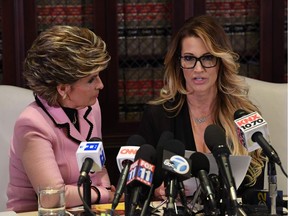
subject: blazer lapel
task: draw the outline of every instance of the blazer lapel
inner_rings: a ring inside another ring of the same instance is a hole
[[[89,140],[90,137],[93,129],[93,125],[90,118],[92,118],[89,114],[91,111],[91,107],[85,108],[81,110],[78,111],[80,129],[81,131],[81,135],[80,133],[74,126],[64,111],[61,107],[55,107],[49,106],[45,100],[37,96],[36,97],[36,101],[38,105],[42,108],[51,119],[57,127],[62,128],[66,128],[67,134],[68,137],[74,141],[78,143],[83,142],[81,141]]]

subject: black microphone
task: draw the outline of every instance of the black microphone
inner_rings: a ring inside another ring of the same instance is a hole
[[[80,174],[78,179],[77,186],[80,187],[83,183],[83,201],[85,213],[85,215],[93,215],[93,212],[91,210],[91,182],[89,174],[89,172],[96,172],[101,171],[103,167],[106,159],[104,151],[103,144],[101,139],[97,137],[93,137],[95,138],[91,138],[88,142],[81,142],[76,152],[76,155],[78,166],[80,170]],[[79,195],[81,198],[81,195],[79,191],[78,189]]]
[[[156,155],[157,155],[155,171],[153,181],[154,187],[155,189],[162,185],[164,175],[162,167],[163,159],[163,150],[164,146],[168,141],[173,139],[174,138],[174,134],[172,132],[168,131],[164,131],[161,135],[158,141],[156,148]]]
[[[206,210],[209,215],[214,215],[218,214],[217,203],[215,197],[215,192],[213,186],[210,181],[208,177],[208,174],[210,170],[210,164],[208,158],[202,153],[200,152],[196,152],[191,155],[189,159],[191,160],[192,167],[191,172],[193,177],[197,177],[199,179],[202,191],[203,192],[205,197],[205,201],[208,201],[209,205],[209,209],[204,207],[205,212]]]
[[[122,171],[121,171],[119,179],[117,184],[116,191],[115,191],[111,209],[114,210],[117,206],[124,191],[126,185],[128,173],[129,173],[130,165],[134,162],[135,154],[133,159],[134,148],[133,150],[132,147],[137,146],[139,146],[146,143],[145,139],[142,136],[138,135],[133,135],[128,138],[128,139],[125,147],[120,149],[118,154],[116,160],[121,160],[121,164],[123,167]],[[135,153],[136,154],[137,150]]]
[[[76,154],[78,165],[80,169],[80,173],[79,178],[77,184],[79,186],[86,180],[88,176],[90,171],[96,172],[102,170],[103,167],[106,159],[103,147],[103,144],[101,139],[97,137],[93,137],[87,142],[81,142],[77,150]]]
[[[174,138],[174,134],[172,132],[168,131],[163,131],[158,141],[156,149],[156,165],[153,179],[152,183],[153,182],[150,192],[148,195],[148,196],[144,203],[140,216],[146,216],[147,212],[146,214],[151,198],[152,194],[154,194],[154,190],[160,186],[162,186],[161,185],[163,181],[163,176],[164,174],[162,168],[162,167],[163,147],[167,141],[172,139]]]
[[[237,211],[237,198],[235,182],[232,172],[230,162],[229,160],[230,152],[227,146],[226,142],[226,138],[224,130],[220,127],[212,124],[212,125],[207,126],[204,133],[204,139],[206,144],[216,160],[222,178],[225,186],[230,197],[231,206],[230,207],[231,214],[235,215]]]
[[[280,166],[281,166],[281,161],[277,153],[274,148],[270,145],[266,138],[269,138],[267,124],[263,124],[264,120],[260,115],[260,114],[256,112],[250,113],[242,109],[238,109],[234,114],[234,119],[237,126],[241,129],[244,136],[247,141],[245,142],[248,143],[250,139],[254,142],[258,143],[258,144],[262,149],[264,153],[269,159],[270,161],[274,162]],[[250,131],[252,131],[252,133],[250,132],[246,132],[246,128]]]
[[[187,208],[187,202],[185,194],[185,190],[184,185],[182,181],[183,180],[190,178],[191,168],[191,163],[189,159],[184,158],[185,150],[185,146],[182,142],[178,140],[173,139],[167,141],[163,148],[163,157],[162,168],[165,172],[164,178],[165,178],[164,182],[166,195],[168,199],[167,206],[167,213],[173,214],[175,207],[175,201],[176,197],[179,193],[183,206]]]
[[[161,134],[156,147],[156,159],[155,164],[156,164],[153,178],[152,185],[150,192],[147,197],[147,198],[144,203],[140,216],[142,216],[146,215],[146,212],[148,208],[152,194],[154,194],[154,190],[159,187],[160,187],[163,181],[164,173],[162,169],[163,148],[167,141],[172,139],[174,138],[174,134],[172,132],[168,131],[165,131]]]
[[[130,208],[126,210],[128,216],[134,216],[137,206],[143,206],[146,199],[150,191],[153,184],[152,182],[155,169],[156,151],[153,146],[148,144],[145,144],[140,146],[135,156],[135,163],[131,164],[127,180],[127,193],[129,193],[129,198],[128,202],[130,203]]]

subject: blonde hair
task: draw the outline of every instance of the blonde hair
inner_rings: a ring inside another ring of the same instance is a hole
[[[40,33],[40,34],[33,43],[27,54],[27,56],[24,62],[24,76],[27,81],[27,85],[32,89],[34,93],[42,97],[52,106],[57,106],[57,99],[59,96],[57,90],[57,85],[62,84],[71,84],[93,73],[102,71],[107,67],[111,57],[110,56],[107,51],[105,42],[98,36],[88,29],[74,26],[54,26],[50,28]]]
[[[259,111],[257,107],[248,99],[248,92],[249,90],[242,77],[238,75],[239,64],[237,63],[239,56],[233,52],[230,42],[222,27],[211,17],[207,15],[189,18],[173,38],[170,45],[164,61],[165,68],[164,77],[164,85],[160,92],[160,97],[155,100],[149,102],[149,104],[162,104],[166,111],[178,114],[186,100],[187,92],[185,86],[185,79],[180,64],[179,58],[181,51],[182,40],[186,37],[194,36],[200,38],[204,43],[211,54],[219,58],[219,71],[217,81],[218,96],[214,113],[215,124],[221,125],[225,130],[227,138],[231,142],[228,146],[233,155],[249,155],[247,151],[239,141],[234,124],[234,112],[238,109],[243,109],[248,112]],[[257,150],[249,154],[253,158],[247,173],[248,185],[254,185],[258,176],[260,175],[264,166],[265,158],[261,153],[261,150]],[[164,103],[171,100],[174,101],[174,106],[168,108]]]

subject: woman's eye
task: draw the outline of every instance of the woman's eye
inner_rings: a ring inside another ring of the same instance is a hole
[[[202,59],[208,61],[210,61],[214,59],[214,56],[212,55],[205,55],[207,56],[203,56]]]
[[[93,78],[89,79],[88,83],[93,83],[93,81],[97,78],[95,77],[91,77]]]
[[[186,61],[190,61],[194,60],[194,57],[192,56],[184,56],[184,60]]]

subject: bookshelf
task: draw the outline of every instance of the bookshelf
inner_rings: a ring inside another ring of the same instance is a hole
[[[0,41],[4,43],[0,47],[1,57],[0,84],[7,84],[19,86],[24,86],[22,75],[22,65],[26,52],[39,33],[51,25],[64,24],[88,27],[105,40],[110,54],[112,58],[108,68],[100,75],[105,86],[100,95],[99,100],[102,108],[103,130],[103,136],[106,154],[113,156],[118,153],[119,147],[125,144],[129,136],[136,133],[139,121],[146,101],[157,95],[162,85],[163,65],[163,58],[171,37],[188,17],[207,13],[217,17],[230,37],[235,51],[240,54],[241,74],[250,77],[273,82],[287,82],[287,1],[281,0],[274,1],[258,0],[125,0],[26,0],[12,0],[6,1],[0,0]]]
[[[0,71],[1,83],[24,86],[22,78],[22,64],[26,52],[38,34],[51,25],[63,24],[83,26],[90,28],[105,40],[112,58],[111,62],[108,68],[101,76],[105,86],[100,97],[104,119],[103,124],[103,133],[112,145],[122,143],[127,137],[135,132],[144,106],[146,101],[156,96],[162,86],[163,64],[164,55],[172,35],[181,26],[185,19],[191,16],[207,13],[216,17],[223,26],[230,37],[234,48],[240,55],[241,71],[242,75],[272,82],[287,82],[287,2],[283,0],[275,1],[245,0],[185,0],[181,1],[173,0],[63,0],[56,1],[38,0],[22,0],[13,0],[9,1],[0,1],[1,16],[0,29],[3,42],[2,57],[1,61],[3,72]]]
[[[260,75],[260,64],[259,60],[260,52],[259,46],[260,42],[260,2],[258,1],[246,0],[232,1],[206,0],[206,13],[215,17],[221,23],[224,28],[230,40],[235,52],[237,52],[240,56],[240,74],[249,77],[259,79]]]
[[[147,101],[157,96],[162,85],[163,69],[163,57],[165,53],[171,37],[172,9],[172,1],[159,0],[157,1],[128,1],[122,0],[117,2],[117,18],[118,40],[119,71],[118,76],[119,121],[138,121],[140,120],[144,105]]]
[[[231,40],[232,46],[240,56],[240,62],[241,66],[240,74],[249,77],[261,80],[279,83],[287,82],[287,1],[282,0],[278,1],[252,0],[207,0],[202,2],[205,6],[205,13],[215,16],[224,27]]]

